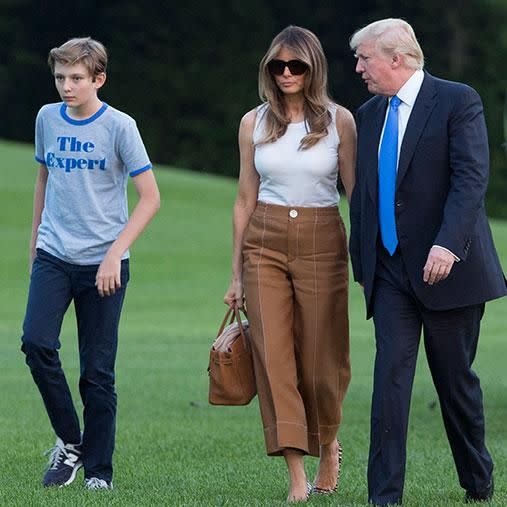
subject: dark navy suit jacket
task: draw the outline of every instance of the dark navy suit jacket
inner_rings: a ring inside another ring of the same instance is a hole
[[[486,214],[484,203],[489,171],[489,154],[487,133],[481,99],[475,90],[463,84],[442,80],[426,74],[410,116],[402,143],[398,167],[395,201],[396,223],[400,250],[416,297],[426,307],[433,310],[443,310],[483,303],[507,294],[507,284],[494,245]],[[371,304],[377,259],[378,215],[378,147],[388,101],[386,97],[375,96],[363,105],[357,112],[358,146],[356,183],[351,201],[350,253],[355,280],[363,284],[367,308],[367,317],[371,317]],[[431,286],[423,282],[423,268],[432,245],[439,245],[448,249],[462,260],[454,264],[448,278]]]

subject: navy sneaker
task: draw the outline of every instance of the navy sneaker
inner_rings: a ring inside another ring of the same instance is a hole
[[[90,478],[86,478],[85,481],[85,489],[90,490],[112,490],[113,488],[112,482],[109,482],[103,479],[102,479],[94,477]]]
[[[81,444],[66,444],[59,438],[57,438],[55,446],[44,454],[50,455],[47,469],[43,479],[43,487],[54,486],[62,487],[71,484],[74,480],[78,471],[82,467],[81,454]]]

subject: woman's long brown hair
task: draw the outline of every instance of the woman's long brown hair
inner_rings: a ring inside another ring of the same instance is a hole
[[[295,57],[308,65],[308,69],[305,74],[304,91],[304,115],[308,133],[301,141],[299,149],[307,149],[313,146],[322,138],[328,134],[328,127],[331,121],[329,110],[331,102],[327,89],[327,63],[320,40],[310,31],[300,27],[291,25],[287,27],[274,38],[267,52],[260,63],[259,72],[259,94],[262,100],[270,104],[264,114],[265,136],[256,144],[262,144],[274,142],[285,134],[289,123],[283,94],[277,85],[275,80],[268,70],[267,65],[270,60],[275,59],[282,48],[287,49],[294,53]]]

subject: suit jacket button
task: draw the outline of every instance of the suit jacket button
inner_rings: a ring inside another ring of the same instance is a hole
[[[396,207],[399,208],[401,208],[403,205],[403,201],[397,201],[396,203]]]

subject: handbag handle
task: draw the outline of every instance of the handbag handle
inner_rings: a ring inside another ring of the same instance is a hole
[[[221,335],[226,325],[230,325],[236,319],[238,326],[240,334],[244,342],[245,346],[249,346],[248,342],[245,335],[240,312],[244,314],[247,319],[248,317],[245,308],[239,308],[235,306],[228,308],[221,324],[219,330],[217,334],[217,338]]]
[[[244,343],[245,347],[249,349],[249,344],[245,334],[242,322],[240,311],[242,311],[246,318],[248,318],[246,311],[244,308],[239,308],[235,306],[234,309],[234,315],[236,319],[238,326],[239,331]]]
[[[231,323],[232,323],[233,319],[234,319],[233,308],[229,307],[226,312],[225,316],[220,326],[217,334],[217,338],[221,335],[225,327]]]

